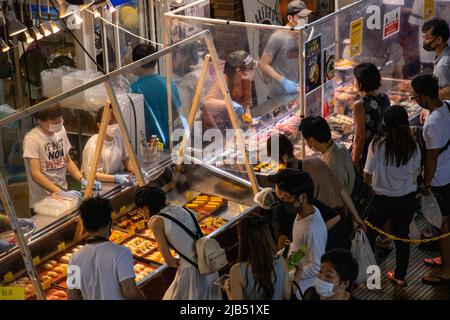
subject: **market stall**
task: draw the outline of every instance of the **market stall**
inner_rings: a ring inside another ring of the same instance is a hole
[[[169,151],[158,151],[148,160],[138,147],[137,157],[145,182],[157,184],[165,190],[170,203],[188,207],[197,212],[203,232],[208,236],[216,237],[227,250],[231,262],[236,258],[236,240],[235,226],[242,217],[253,210],[253,194],[251,185],[247,181],[238,178],[196,159],[191,159],[186,155],[186,161],[176,167]],[[59,300],[67,298],[65,281],[70,257],[84,245],[85,234],[80,231],[78,212],[76,206],[66,207],[68,201],[62,201],[60,207],[42,211],[31,217],[38,229],[31,236],[24,239],[18,239],[19,246],[0,255],[0,275],[3,285],[22,288],[26,299],[46,298]],[[142,185],[138,177],[134,185],[125,187],[111,183],[105,183],[99,194],[111,200],[115,210],[113,230],[110,240],[129,247],[135,259],[136,281],[148,298],[160,299],[173,279],[174,271],[165,265],[152,234],[146,223],[146,217],[135,208],[133,200],[138,185]],[[86,92],[93,87],[114,82],[116,78],[131,75],[140,66],[191,44],[205,42],[208,32],[203,32],[130,65],[65,92],[38,104],[24,111],[15,113],[0,120],[1,126],[16,122],[26,122],[36,112],[47,108],[61,101]],[[6,188],[2,189],[2,202],[11,220],[14,220],[18,213]],[[114,104],[117,99],[116,90],[108,90],[109,100]],[[125,142],[131,140],[126,130],[122,132]],[[22,232],[16,232],[15,236],[21,238]],[[90,185],[93,181],[93,175],[89,180]],[[179,122],[174,119],[174,126]]]

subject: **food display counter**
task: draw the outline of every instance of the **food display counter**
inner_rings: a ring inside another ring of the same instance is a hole
[[[197,164],[183,166],[182,172],[188,182],[182,185],[172,186],[172,177],[175,165],[169,159],[146,173],[149,179],[166,190],[168,201],[172,204],[183,206],[201,195],[207,195],[222,199],[224,205],[211,214],[199,215],[200,224],[204,233],[211,237],[215,237],[227,250],[230,262],[237,258],[237,240],[235,228],[240,219],[252,211],[253,205],[251,187],[221,174],[220,170]],[[121,188],[109,186],[110,191],[106,192],[104,196],[111,199],[114,209],[112,233],[110,240],[128,247],[132,250],[135,262],[136,281],[148,299],[160,299],[173,279],[175,271],[165,265],[145,218],[134,206],[133,200],[137,187]],[[66,299],[66,273],[70,257],[85,244],[84,239],[76,239],[77,220],[78,212],[73,212],[64,218],[52,223],[29,243],[47,299],[60,300]],[[33,289],[18,251],[0,257],[0,276],[4,285],[25,287],[25,299],[34,299]]]

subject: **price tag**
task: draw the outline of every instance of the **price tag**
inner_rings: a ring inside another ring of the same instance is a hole
[[[135,235],[135,229],[133,228],[131,229],[130,229],[128,233],[130,237]]]
[[[126,213],[126,209],[124,205],[123,207],[121,207],[119,211],[121,215],[125,214]]]
[[[9,272],[5,274],[4,277],[4,281],[7,282],[7,283],[12,281],[13,280],[13,276],[12,272]]]
[[[0,287],[0,300],[25,300],[25,291],[23,287]]]
[[[139,221],[138,221],[136,225],[137,225],[137,229],[140,230],[146,229],[145,228],[145,220],[141,220]]]
[[[113,211],[111,215],[111,217],[114,221],[116,219],[117,215],[115,211]]]
[[[58,248],[58,253],[59,253],[65,250],[66,249],[65,242],[61,242],[63,243],[58,244],[57,250]]]
[[[33,263],[36,267],[39,263],[40,265],[40,258],[41,257],[37,256],[33,258]]]
[[[43,290],[46,290],[50,288],[51,284],[51,279],[49,279],[43,282],[42,283]]]

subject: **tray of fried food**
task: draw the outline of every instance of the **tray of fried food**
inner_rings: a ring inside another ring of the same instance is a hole
[[[165,264],[165,261],[163,257],[161,252],[158,249],[150,254],[143,257],[143,259],[151,263],[154,263],[162,265]],[[177,258],[178,256],[174,249],[170,249],[170,252],[172,256]]]
[[[67,262],[60,259],[60,261],[54,260],[50,260],[46,262],[39,266],[39,272],[41,279],[43,283],[50,281],[50,283],[54,283],[58,282],[66,277],[69,266],[68,261]],[[68,254],[65,255],[64,257]],[[70,262],[70,257],[69,260]]]
[[[49,288],[51,289],[45,290],[45,294],[47,298],[47,300],[66,300],[68,299],[67,292],[66,290],[63,290],[59,288],[53,287]]]
[[[122,245],[130,249],[131,253],[135,256],[137,257],[141,257],[153,251],[157,248],[157,245],[155,241],[143,238],[139,236],[135,236],[131,238],[126,240],[122,243]]]
[[[285,165],[281,163],[269,162],[262,162],[257,165],[254,168],[255,173],[264,174],[272,174],[276,173],[281,170],[285,168]]]
[[[134,266],[134,271],[136,275],[135,281],[138,282],[142,281],[143,279],[155,271],[159,266],[147,264],[142,262],[136,262]]]
[[[210,216],[201,221],[200,226],[202,231],[204,235],[208,235],[215,231],[223,226],[229,222],[225,219],[220,217]]]
[[[155,238],[153,232],[150,228],[147,228],[142,230],[138,233],[139,235],[139,236],[149,239],[154,240]]]
[[[32,283],[30,279],[26,276],[24,276],[12,282],[7,285],[9,287],[16,287],[23,288],[24,290],[24,298],[26,299],[30,299],[34,294],[34,288]]]
[[[207,216],[217,214],[227,206],[227,200],[222,197],[218,196],[213,196],[205,194],[201,194],[196,197],[185,205],[185,207],[197,213],[197,217],[198,221],[200,221],[207,217]]]
[[[122,242],[126,239],[129,238],[129,234],[120,230],[114,229],[113,229],[111,234],[109,238],[109,240],[117,244]]]

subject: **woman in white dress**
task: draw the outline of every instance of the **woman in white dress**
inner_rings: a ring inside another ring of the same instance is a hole
[[[166,264],[170,267],[177,268],[177,272],[173,281],[169,288],[164,295],[163,300],[222,300],[221,288],[213,283],[219,278],[218,273],[203,275],[200,274],[198,268],[195,266],[197,259],[195,247],[195,240],[184,230],[169,218],[163,216],[168,216],[180,222],[193,233],[197,233],[197,228],[193,219],[196,218],[180,206],[171,205],[167,205],[165,193],[159,187],[151,186],[144,186],[137,191],[135,198],[135,202],[138,207],[144,209],[146,215],[150,216],[149,226],[153,232],[158,245]],[[173,257],[170,251],[171,245],[175,250],[181,254],[179,258]]]

